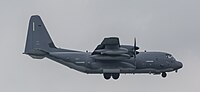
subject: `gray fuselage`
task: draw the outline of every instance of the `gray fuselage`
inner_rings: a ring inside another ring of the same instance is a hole
[[[50,52],[46,57],[53,60],[65,65],[73,69],[77,70],[81,72],[90,74],[103,73],[148,73],[159,74],[163,72],[169,72],[177,70],[182,67],[182,63],[181,63],[177,61],[169,54],[162,52],[140,52],[136,57],[136,58],[133,57],[129,59],[117,61],[109,61],[103,60],[105,61],[97,60],[93,59],[91,53],[89,52],[83,52],[75,51],[73,52]]]

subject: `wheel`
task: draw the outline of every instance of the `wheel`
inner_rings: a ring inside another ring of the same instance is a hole
[[[160,75],[164,78],[168,75],[166,74],[168,73],[164,72]]]
[[[103,75],[106,80],[110,79],[111,78],[111,74],[109,73],[104,73]]]
[[[113,73],[112,76],[113,79],[117,80],[119,78],[120,74],[118,73]]]

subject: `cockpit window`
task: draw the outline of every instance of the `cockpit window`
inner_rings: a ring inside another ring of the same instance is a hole
[[[173,57],[169,54],[166,54],[167,59],[168,58],[172,58]]]
[[[175,60],[175,59],[172,55],[168,54],[166,54],[166,57],[169,59],[171,59]]]

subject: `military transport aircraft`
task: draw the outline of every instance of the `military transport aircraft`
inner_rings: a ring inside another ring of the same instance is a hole
[[[26,54],[30,56],[35,59],[42,59],[45,57],[50,59],[67,66],[78,71],[89,74],[103,74],[104,78],[108,80],[112,77],[114,79],[118,79],[120,75],[121,74],[125,74],[129,73],[132,74],[141,73],[156,74],[160,74],[164,79],[167,75],[166,71],[167,72],[171,72],[174,71],[176,72],[183,66],[181,62],[177,61],[176,60],[172,55],[164,52],[138,52],[139,47],[136,46],[136,39],[134,40],[134,44],[133,46],[129,45],[121,45],[119,41],[119,38],[115,37],[111,37],[105,38],[104,39],[96,48],[93,52],[89,52],[87,51],[85,52],[66,49],[57,48],[54,44],[47,31],[39,15],[34,15],[30,18],[27,37],[24,54]]]

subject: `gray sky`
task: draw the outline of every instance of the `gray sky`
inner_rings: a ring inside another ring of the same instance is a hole
[[[199,50],[200,44],[199,42],[200,38],[200,16],[200,0],[1,0],[0,3],[0,29],[1,27],[0,35],[1,49],[0,72],[0,91],[3,92],[78,92],[105,92],[109,91],[116,92],[147,92],[151,91],[158,92],[199,92],[200,78],[199,66],[200,64],[200,48]],[[86,50],[93,51],[96,46],[101,42],[104,37],[113,36],[118,36],[122,44],[133,44],[133,37],[137,37],[137,41],[141,51],[145,50],[149,51],[165,51],[173,54],[177,60],[183,62],[184,66],[178,73],[170,72],[165,80],[159,76],[155,76],[146,74],[134,75],[122,75],[118,81],[112,80],[107,81],[100,75],[89,75],[81,73],[47,59],[39,60],[34,60],[27,56],[22,54],[24,47],[26,37],[28,22],[31,15],[36,14],[41,16],[53,40],[58,47],[68,48],[85,51]]]

